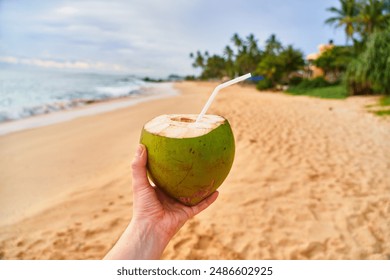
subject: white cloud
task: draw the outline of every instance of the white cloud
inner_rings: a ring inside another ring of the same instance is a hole
[[[0,62],[8,63],[13,64],[17,64],[19,63],[19,59],[14,57],[8,56],[6,57],[0,57]]]
[[[190,34],[189,35],[178,19],[196,3],[183,3],[175,1],[168,1],[163,4],[159,1],[133,1],[129,2],[119,1],[68,1],[67,6],[51,7],[50,10],[35,14],[32,26],[26,27],[30,29],[29,33],[39,34],[50,42],[44,45],[39,54],[30,55],[44,57],[44,53],[50,52],[52,58],[59,57],[64,57],[77,60],[94,60],[98,57],[102,62],[126,66],[133,74],[165,75],[174,72],[188,73],[191,69],[191,63],[187,61],[188,53],[194,49]],[[32,44],[39,44],[39,41]],[[27,53],[22,56],[29,56]],[[184,61],[179,59],[184,57]]]
[[[0,62],[5,62],[5,63],[26,65],[35,66],[46,68],[67,69],[91,70],[112,71],[123,72],[127,70],[126,68],[121,65],[117,64],[109,64],[101,62],[96,62],[74,61],[62,61],[48,60],[33,58],[21,58],[9,56],[4,57],[0,57]]]
[[[66,16],[73,16],[78,14],[80,10],[74,7],[68,6],[64,6],[55,10],[55,13],[59,15]]]
[[[304,6],[310,4],[310,12],[303,9],[298,5],[283,0],[267,1],[250,0],[246,1],[217,1],[195,0],[188,1],[172,0],[82,0],[40,0],[38,6],[27,0],[10,1],[8,7],[14,7],[3,10],[0,19],[0,27],[2,54],[14,57],[31,57],[43,60],[62,61],[100,61],[108,65],[123,65],[134,74],[163,76],[174,72],[188,74],[195,72],[187,55],[197,50],[207,50],[211,53],[221,53],[225,45],[230,43],[231,37],[235,31],[244,37],[253,32],[261,45],[271,33],[276,33],[284,44],[294,43],[295,47],[315,50],[316,46],[334,36],[323,31],[323,21],[327,16],[322,17],[326,7],[337,4],[337,0],[329,0],[318,9],[318,3],[302,0],[300,4]],[[283,8],[274,8],[283,2]]]

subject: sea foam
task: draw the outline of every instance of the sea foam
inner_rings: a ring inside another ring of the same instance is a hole
[[[66,110],[103,100],[131,96],[137,94],[142,94],[146,88],[153,86],[133,76],[125,75],[98,74],[84,73],[71,73],[18,70],[0,69],[0,122],[4,122],[60,111]]]

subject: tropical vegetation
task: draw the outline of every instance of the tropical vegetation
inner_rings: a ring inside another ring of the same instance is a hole
[[[291,73],[298,70],[303,69],[304,63],[303,53],[299,50],[290,45],[284,47],[273,33],[266,41],[264,50],[258,46],[258,41],[253,34],[250,34],[244,39],[236,33],[232,36],[231,40],[233,46],[228,45],[225,47],[222,55],[211,55],[206,51],[204,52],[198,51],[189,55],[194,60],[193,67],[200,68],[202,72],[199,79],[220,79],[226,77],[231,78],[248,73],[259,75],[266,80],[270,87],[274,86],[279,83],[287,83]]]
[[[189,54],[193,60],[193,66],[201,69],[200,79],[220,79],[225,77],[232,78],[250,72],[258,77],[257,86],[259,90],[277,87],[279,85],[289,85],[289,93],[294,94],[306,94],[316,88],[325,88],[318,91],[321,96],[325,92],[329,92],[329,96],[343,97],[350,95],[376,93],[382,93],[390,95],[390,0],[339,0],[339,6],[327,8],[331,16],[324,23],[344,30],[346,38],[345,46],[333,46],[325,51],[311,63],[323,70],[324,77],[320,79],[307,79],[306,64],[302,52],[291,45],[285,46],[278,40],[276,35],[272,34],[266,41],[263,50],[258,45],[258,41],[252,33],[245,38],[241,38],[236,32],[231,38],[232,45],[228,45],[223,49],[223,53],[210,55],[207,51],[203,52],[199,51]]]
[[[333,55],[330,62],[326,59],[333,54],[326,52],[316,61],[317,65],[321,67],[324,62],[335,65],[340,65],[340,61],[344,60],[343,65],[345,66],[340,73],[345,73],[345,83],[350,95],[358,94],[377,93],[390,94],[390,0],[340,0],[340,8],[332,7],[327,10],[332,12],[333,16],[327,19],[325,23],[333,24],[337,27],[344,27],[347,43],[350,39],[354,42],[351,49],[343,54]],[[336,52],[336,48],[334,48],[333,52]]]

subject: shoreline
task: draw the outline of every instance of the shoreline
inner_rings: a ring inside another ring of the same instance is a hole
[[[147,102],[153,100],[172,97],[178,94],[174,88],[173,83],[160,83],[158,84],[144,88],[141,93],[133,94],[129,96],[102,100],[97,100],[93,102],[90,102],[84,105],[71,108],[67,110],[55,111],[47,114],[35,115],[21,119],[8,121],[0,123],[0,137],[7,134],[25,130],[54,124],[69,121],[76,118],[99,114],[137,105],[137,104]],[[164,93],[159,93],[159,91],[164,91]]]
[[[110,166],[118,164],[127,169],[127,163],[132,157],[131,151],[136,147],[143,124],[157,115],[166,113],[170,111],[182,113],[190,111],[195,103],[190,101],[192,94],[179,92],[174,83],[165,84],[170,92],[161,94],[151,93],[146,96],[124,98],[102,102],[102,104],[92,104],[83,108],[76,108],[72,110],[34,117],[14,123],[9,123],[14,130],[0,136],[0,167],[4,172],[0,176],[0,180],[7,186],[3,188],[0,200],[3,210],[0,214],[0,226],[5,226],[24,219],[36,214],[53,205],[75,192],[81,191],[80,184],[87,191],[93,189],[103,181],[109,183],[112,172],[106,176],[102,176],[94,170],[107,170]],[[121,143],[120,148],[110,147],[100,140],[106,138],[113,143],[118,142],[116,135],[120,135]],[[104,151],[104,159],[102,164],[100,156],[94,149]],[[28,123],[38,124],[34,127],[25,127],[18,124]],[[31,170],[33,165],[41,166],[38,171]],[[176,108],[176,100],[181,100],[182,105]],[[10,158],[18,159],[11,164],[7,164]],[[129,149],[124,154],[123,150],[126,145]],[[64,179],[64,170],[69,177]],[[72,164],[76,164],[79,168],[73,168]],[[116,155],[110,154],[116,149]],[[21,165],[23,174],[19,174]],[[156,86],[155,91],[162,88]],[[20,166],[15,168],[15,164]]]

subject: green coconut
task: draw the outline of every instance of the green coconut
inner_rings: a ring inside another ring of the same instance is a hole
[[[187,205],[195,205],[214,192],[224,181],[232,167],[235,150],[234,137],[230,126],[227,120],[220,116],[212,115],[205,115],[200,122],[195,123],[197,115],[162,115],[146,123],[142,131],[140,142],[146,146],[148,153],[148,160],[147,167],[150,180],[168,195]]]

